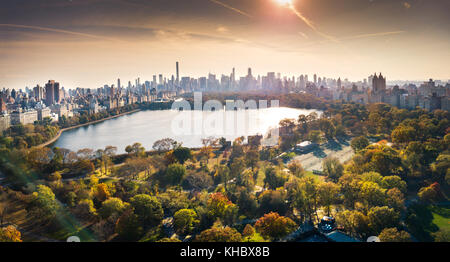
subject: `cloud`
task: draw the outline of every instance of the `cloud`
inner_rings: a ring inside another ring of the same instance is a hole
[[[220,1],[216,0],[209,0],[209,1],[222,6],[228,9],[245,16],[251,18],[253,18],[253,16],[241,10],[224,3]]]
[[[306,17],[299,11],[297,10],[293,4],[290,4],[289,7],[294,13],[297,17],[301,19],[305,24],[319,35],[329,40],[334,42],[338,42],[338,39],[334,37],[324,33],[318,30],[311,20],[310,20]]]
[[[45,27],[15,24],[0,24],[0,27],[5,27],[16,28],[27,29],[43,31],[53,32],[58,33],[67,34],[89,38],[96,39],[111,41],[117,41],[114,39],[105,37],[97,35],[78,32],[54,28]]]
[[[229,32],[229,29],[227,27],[223,26],[218,26],[220,27],[217,27],[216,31],[220,33],[225,33]]]
[[[352,36],[341,38],[344,39],[357,39],[366,38],[382,36],[395,35],[404,33],[407,31],[391,31],[389,32],[381,32],[377,33],[363,34]]]

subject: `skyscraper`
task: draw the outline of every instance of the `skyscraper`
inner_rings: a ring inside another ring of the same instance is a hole
[[[117,84],[117,88],[120,89],[121,87],[120,77],[119,79],[118,77]]]
[[[176,65],[176,84],[180,83],[179,82],[179,63],[177,60]]]
[[[55,80],[49,80],[45,87],[46,96],[45,101],[46,105],[49,106],[59,102],[60,98],[59,83],[54,81]]]

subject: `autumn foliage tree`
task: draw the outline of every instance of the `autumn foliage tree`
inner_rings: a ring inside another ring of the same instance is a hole
[[[293,232],[297,227],[296,223],[287,217],[281,216],[277,213],[272,212],[265,215],[256,221],[255,226],[256,230],[264,236],[269,237],[273,239],[278,239],[287,235]]]

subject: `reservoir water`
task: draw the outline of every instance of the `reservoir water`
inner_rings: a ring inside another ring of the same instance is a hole
[[[124,153],[126,146],[139,141],[147,150],[151,149],[154,142],[164,138],[172,138],[187,147],[202,147],[202,138],[213,137],[219,138],[224,136],[228,140],[233,140],[238,137],[260,134],[266,136],[270,130],[278,126],[280,120],[287,118],[296,119],[302,114],[307,115],[315,111],[319,116],[321,112],[317,110],[297,109],[281,107],[273,107],[271,108],[231,111],[220,110],[216,111],[180,111],[174,110],[148,111],[142,111],[67,131],[52,145],[56,147],[65,148],[75,151],[85,148],[90,148],[96,150],[110,145],[117,146],[117,153]]]

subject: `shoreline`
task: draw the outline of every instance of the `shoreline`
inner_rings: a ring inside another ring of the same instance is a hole
[[[86,123],[77,125],[70,127],[64,128],[59,130],[58,134],[54,137],[48,141],[39,145],[32,147],[33,148],[42,148],[47,146],[55,142],[59,139],[63,132],[67,131],[81,127],[86,126],[93,124],[99,123],[104,121],[116,118],[126,115],[134,113],[141,111],[141,109],[136,109],[131,111],[122,113],[114,116],[110,116],[105,118],[96,120],[91,122]]]

